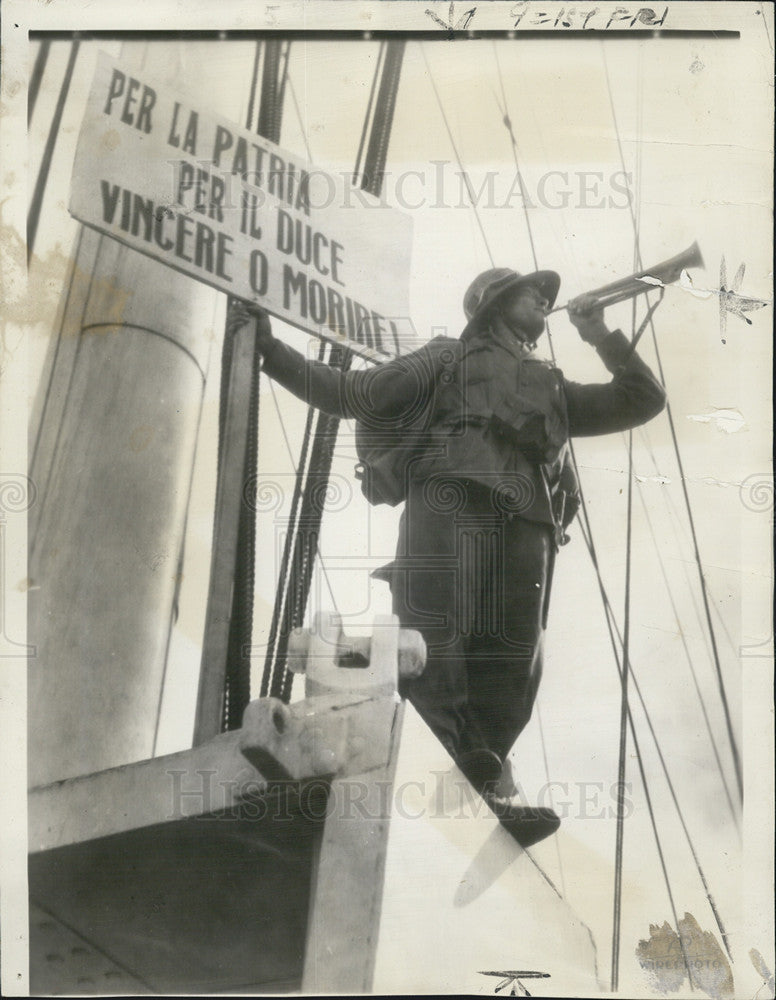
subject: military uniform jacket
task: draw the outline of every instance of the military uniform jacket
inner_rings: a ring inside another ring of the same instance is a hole
[[[605,384],[580,384],[567,380],[555,365],[537,358],[514,337],[487,329],[463,341],[439,336],[411,354],[390,361],[369,370],[342,372],[318,362],[307,361],[301,354],[276,340],[264,359],[265,372],[305,401],[334,416],[357,419],[376,435],[399,441],[412,456],[406,467],[407,479],[466,478],[482,483],[504,497],[504,508],[525,518],[558,526],[567,524],[577,510],[572,501],[578,488],[568,458],[568,438],[612,433],[640,425],[655,416],[666,404],[663,388],[620,331],[610,332],[596,349],[613,378]]]

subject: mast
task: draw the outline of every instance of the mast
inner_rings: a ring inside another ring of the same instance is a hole
[[[210,353],[210,330],[216,299],[212,290],[85,228],[78,239],[72,278],[64,290],[59,333],[51,339],[49,377],[41,384],[40,423],[32,429],[31,474],[39,493],[30,521],[29,573],[36,583],[29,593],[29,630],[38,645],[29,673],[29,779],[34,786],[152,756],[179,576],[179,568],[197,434]],[[166,44],[127,45],[122,58],[168,79],[177,51]],[[196,85],[197,59],[181,67],[176,84],[185,88]]]

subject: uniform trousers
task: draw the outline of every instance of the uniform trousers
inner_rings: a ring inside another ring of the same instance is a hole
[[[402,682],[400,689],[455,759],[468,751],[486,748],[504,759],[530,719],[542,672],[542,645],[554,558],[553,527],[519,518],[499,491],[465,478],[437,476],[411,484],[402,520],[395,562],[376,574],[390,582],[394,609],[403,626],[420,630],[428,647],[427,665],[421,677]]]

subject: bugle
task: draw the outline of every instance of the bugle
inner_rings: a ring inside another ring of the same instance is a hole
[[[671,284],[679,279],[683,270],[692,267],[703,267],[704,263],[697,241],[684,251],[661,263],[641,270],[632,275],[596,289],[588,293],[595,298],[594,308],[603,308],[647,292],[663,285]],[[568,304],[550,310],[554,312],[567,308]]]

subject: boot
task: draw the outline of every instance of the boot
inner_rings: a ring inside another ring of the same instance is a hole
[[[503,783],[513,785],[510,768],[509,778],[505,783],[504,766],[497,754],[487,749],[476,749],[459,755],[456,764],[497,817],[502,825],[522,848],[527,848],[554,834],[560,826],[560,819],[552,809],[522,805],[513,796],[501,794]]]
[[[469,751],[459,755],[456,760],[456,764],[478,793],[482,795],[486,792],[494,792],[502,772],[502,762],[498,755],[491,751],[483,748]]]
[[[486,791],[483,795],[483,799],[497,816],[501,824],[523,849],[530,847],[555,833],[560,825],[560,817],[550,808],[529,806],[518,803],[514,798],[508,798]]]

